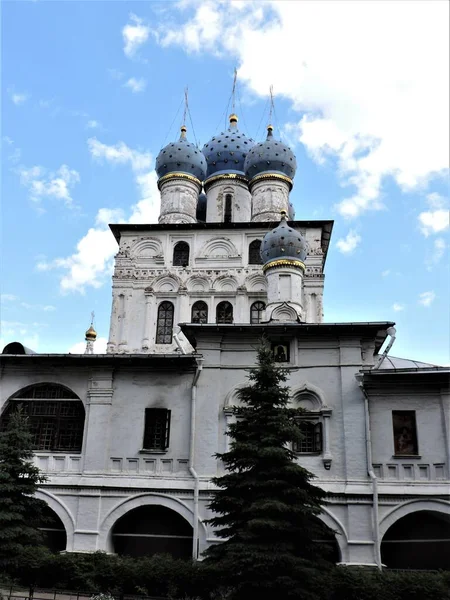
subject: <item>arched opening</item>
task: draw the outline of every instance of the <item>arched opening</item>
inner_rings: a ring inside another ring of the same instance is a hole
[[[178,513],[166,507],[157,505],[150,505],[136,508],[127,513],[117,521],[113,528],[112,535],[114,551],[118,554],[136,557],[164,553],[169,554],[176,558],[190,559],[192,555],[193,530],[191,525]]]
[[[388,568],[420,570],[433,569],[448,569],[450,552],[450,514],[441,513],[436,511],[421,510],[402,517],[389,528],[383,538],[381,545],[381,555],[382,561]]]
[[[10,398],[0,420],[0,429],[5,429],[12,414],[20,409],[27,418],[29,426],[33,439],[33,449],[43,451],[54,451],[81,452],[83,439],[85,412],[83,404],[76,394],[64,386],[52,383],[41,383],[23,389]]]
[[[186,267],[189,263],[189,257],[190,249],[188,243],[182,241],[177,243],[174,247],[173,256],[173,266],[179,266]]]
[[[318,518],[314,517],[313,519],[313,523],[316,529],[313,540],[320,545],[322,557],[329,562],[335,564],[341,561],[340,551],[335,532]]]
[[[172,303],[164,300],[158,307],[158,313],[156,337],[156,344],[171,344],[172,342],[174,311],[174,307]]]
[[[226,194],[225,196],[224,211],[224,223],[231,223],[232,219],[232,195],[230,194]]]
[[[192,311],[191,322],[194,323],[208,323],[208,308],[206,303],[202,301],[196,301],[192,307]]]
[[[67,540],[67,536],[65,528],[60,518],[48,505],[43,511],[41,521],[38,529],[44,534],[44,544],[53,552],[60,552],[66,550]]]
[[[262,264],[262,261],[260,253],[261,244],[261,240],[253,240],[249,245],[249,264],[259,265]]]
[[[261,301],[257,301],[252,304],[250,310],[250,320],[251,324],[257,324],[261,323],[263,314],[266,307],[265,303]]]
[[[224,301],[217,304],[216,315],[216,324],[228,324],[233,323],[233,307],[230,302]]]

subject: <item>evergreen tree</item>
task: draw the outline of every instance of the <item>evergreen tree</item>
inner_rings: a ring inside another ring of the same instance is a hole
[[[20,562],[20,556],[24,549],[43,544],[43,535],[37,528],[41,521],[42,513],[47,504],[34,496],[39,484],[45,481],[38,468],[32,464],[32,439],[25,416],[19,410],[12,414],[6,427],[0,433],[0,569],[7,571],[9,567],[17,566]]]
[[[232,589],[231,599],[294,598],[305,600],[319,598],[323,580],[323,572],[330,564],[323,558],[324,547],[313,540],[321,539],[321,533],[326,529],[316,517],[320,512],[326,493],[310,483],[313,475],[297,463],[295,454],[290,448],[291,442],[303,439],[297,421],[303,410],[288,407],[290,389],[281,385],[287,378],[287,372],[275,364],[270,347],[264,341],[258,351],[258,366],[250,370],[250,384],[239,392],[243,406],[234,409],[238,420],[229,427],[230,451],[216,456],[224,462],[227,473],[212,480],[218,488],[209,507],[217,514],[209,522],[218,528],[217,535],[226,540],[207,549],[205,564],[211,566],[223,583]]]

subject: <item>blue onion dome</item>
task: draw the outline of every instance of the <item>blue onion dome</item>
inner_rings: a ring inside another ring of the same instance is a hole
[[[248,137],[238,129],[238,117],[234,114],[229,116],[230,126],[227,131],[221,133],[213,138],[204,145],[203,149],[203,153],[206,158],[207,166],[207,178],[228,174],[236,174],[245,177],[244,168],[244,163],[249,151],[255,144],[254,140]]]
[[[270,267],[284,264],[293,266],[297,266],[304,269],[304,263],[308,250],[308,246],[305,237],[299,232],[290,227],[287,221],[286,211],[282,211],[280,224],[275,228],[267,233],[263,239],[260,252],[264,270]]]
[[[296,172],[297,165],[295,155],[289,147],[280,141],[276,140],[273,135],[273,128],[270,124],[267,129],[268,131],[266,141],[256,144],[250,151],[246,157],[244,169],[249,180],[252,180],[259,175],[272,174],[288,178],[291,185]]]
[[[190,176],[196,178],[200,183],[204,180],[206,173],[206,161],[202,152],[198,149],[196,145],[188,141],[186,135],[187,128],[182,125],[180,137],[178,141],[167,145],[160,151],[156,159],[156,170],[159,180],[170,174],[174,175],[177,174]]]
[[[204,222],[206,222],[207,202],[207,198],[206,194],[203,192],[199,194],[197,203],[196,212],[196,217],[197,221]]]

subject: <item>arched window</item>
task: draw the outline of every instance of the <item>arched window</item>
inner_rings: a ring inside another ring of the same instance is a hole
[[[260,301],[259,301],[252,303],[250,310],[250,320],[251,324],[257,324],[261,323],[262,315],[266,307],[265,303]]]
[[[172,303],[167,301],[164,301],[159,305],[158,310],[157,328],[156,337],[156,344],[171,344],[172,342],[173,325],[174,315],[174,307]]]
[[[186,267],[189,263],[189,256],[190,250],[189,245],[185,242],[182,241],[177,243],[174,247],[173,258],[173,266],[181,266]]]
[[[83,404],[76,394],[62,385],[49,383],[43,383],[23,389],[9,400],[6,408],[1,417],[0,425],[2,430],[6,428],[11,415],[20,408],[23,414],[28,417],[28,421],[33,439],[33,449],[41,451],[58,451],[81,452],[84,428],[85,412]]]
[[[224,216],[224,223],[230,223],[232,220],[232,196],[231,194],[227,194],[225,195]]]
[[[253,240],[249,245],[249,264],[253,264],[258,265],[262,264],[261,255],[260,257],[261,240]]]
[[[67,540],[66,530],[60,518],[50,507],[46,506],[41,513],[41,522],[37,528],[44,534],[44,545],[48,547],[54,553],[66,550]]]
[[[233,323],[233,307],[230,302],[224,301],[217,304],[216,315],[216,323],[220,324],[224,324]]]
[[[206,303],[202,301],[197,301],[192,307],[192,317],[191,319],[192,323],[208,323],[208,308]]]

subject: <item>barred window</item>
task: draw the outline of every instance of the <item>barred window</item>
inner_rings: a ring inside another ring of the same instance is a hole
[[[216,314],[216,324],[226,324],[233,323],[233,307],[230,302],[225,301],[221,302],[217,305]]]
[[[81,452],[83,438],[85,414],[83,403],[72,391],[58,384],[40,384],[20,391],[15,397],[10,399],[6,408],[1,417],[0,424],[1,430],[5,430],[12,414],[20,408],[22,412],[28,419],[29,428],[33,439],[33,449],[43,451],[58,451]]]
[[[147,408],[145,411],[145,424],[143,446],[144,449],[151,450],[165,451],[169,446],[170,428],[170,421],[171,411],[166,409],[154,408]]]
[[[224,223],[231,223],[232,219],[232,195],[230,194],[226,194],[225,198],[224,215]]]
[[[305,420],[301,420],[297,423],[303,437],[301,441],[297,441],[293,443],[293,451],[300,453],[318,453],[322,452],[322,422],[313,422]]]
[[[190,249],[188,243],[181,241],[176,244],[174,248],[173,257],[173,266],[181,266],[186,267],[189,263],[189,257]]]
[[[261,323],[262,316],[264,311],[266,307],[265,303],[260,301],[259,301],[252,303],[250,310],[250,320],[251,324],[257,324]]]
[[[174,307],[171,302],[165,301],[160,304],[158,308],[157,330],[156,335],[156,344],[171,344],[172,342],[173,325],[174,315]]]
[[[253,264],[258,265],[262,264],[262,261],[260,253],[261,244],[261,240],[253,240],[249,245],[249,264]]]
[[[192,315],[191,319],[192,323],[208,323],[208,308],[206,303],[202,301],[197,301],[192,307]]]

